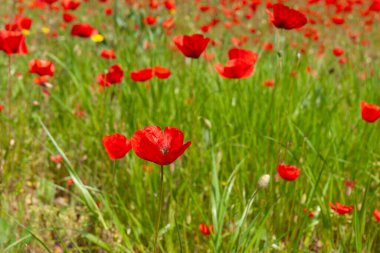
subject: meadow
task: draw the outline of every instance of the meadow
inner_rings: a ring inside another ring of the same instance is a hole
[[[380,72],[380,0],[335,0],[283,1],[275,6],[275,1],[243,0],[206,1],[202,0],[165,1],[101,0],[4,0],[1,7],[0,56],[0,252],[245,252],[380,252]],[[183,35],[199,34],[195,42]],[[121,133],[126,139],[113,139],[114,133]]]

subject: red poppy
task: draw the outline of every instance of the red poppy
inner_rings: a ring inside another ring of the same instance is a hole
[[[172,12],[176,10],[176,5],[174,1],[170,0],[166,0],[164,3],[164,5],[167,10]]]
[[[137,131],[132,138],[132,146],[134,151],[138,157],[145,160],[153,162],[159,165],[168,165],[174,162],[177,158],[181,156],[187,148],[191,145],[190,141],[184,144],[183,145],[184,136],[182,132],[178,129],[170,127],[166,127],[163,133],[160,127],[156,126],[150,126]]]
[[[44,2],[48,4],[52,4],[58,1],[59,0],[42,0],[42,2]]]
[[[143,69],[130,72],[130,76],[133,81],[138,82],[142,82],[150,80],[153,76],[153,72],[152,68],[145,68],[147,69]]]
[[[373,213],[374,216],[377,222],[380,222],[380,210],[376,210],[376,208]]]
[[[345,19],[343,17],[337,16],[333,16],[331,20],[332,20],[333,23],[337,25],[341,25],[345,23]]]
[[[246,78],[250,76],[253,72],[255,63],[256,63],[258,55],[255,53],[248,50],[242,49],[232,48],[234,49],[229,50],[228,57],[229,55],[229,60],[225,67],[221,64],[215,64],[215,69],[222,77],[227,78],[235,79],[242,78]]]
[[[103,58],[108,59],[116,59],[115,51],[114,50],[110,50],[104,49],[100,52],[100,56]]]
[[[4,106],[0,104],[0,112],[3,110]]]
[[[59,0],[42,0],[42,2],[44,2],[48,4],[52,4],[58,1]]]
[[[63,157],[62,156],[58,154],[59,155],[53,155],[50,157],[53,162],[58,164],[59,163],[62,161],[63,161]]]
[[[254,69],[254,65],[240,59],[237,59],[233,60],[229,60],[225,66],[221,64],[215,64],[215,68],[218,73],[223,77],[225,78],[236,79],[245,78],[249,77],[252,73]]]
[[[205,37],[201,34],[194,34],[192,35],[180,35],[173,37],[173,41],[177,47],[186,57],[193,58],[199,58],[200,56],[206,48],[208,44],[210,41],[210,39]]]
[[[211,225],[207,226],[207,224],[200,224],[199,226],[199,230],[203,235],[208,236],[213,232],[213,226]]]
[[[34,59],[29,62],[29,73],[34,73],[40,76],[53,76],[55,71],[55,67],[53,63],[51,61],[36,59]]]
[[[148,25],[152,26],[156,24],[157,20],[155,17],[151,16],[148,16],[143,19],[143,23]]]
[[[305,15],[302,13],[294,9],[288,7],[280,3],[278,4],[273,5],[273,13],[269,12],[268,12],[270,19],[274,26],[278,27],[277,28],[289,30],[293,29],[297,29],[302,27],[307,23],[307,19]]]
[[[75,185],[74,184],[74,180],[71,178],[70,178],[66,180],[66,184],[69,186]]]
[[[98,33],[90,24],[86,23],[80,23],[75,25],[74,25],[71,30],[71,34],[72,36],[76,36],[86,38],[88,38]]]
[[[107,15],[111,15],[113,13],[113,9],[111,8],[106,8],[104,11],[105,14]]]
[[[165,29],[170,29],[174,27],[175,21],[174,23],[174,18],[170,17],[166,19],[162,22],[162,27]]]
[[[297,179],[301,171],[300,169],[292,165],[279,164],[278,167],[278,173],[282,179],[289,181],[293,181]]]
[[[124,75],[124,73],[120,65],[112,65],[106,74],[99,74],[97,77],[97,81],[99,85],[108,87],[109,86],[112,84],[114,84],[121,83],[123,79]]]
[[[103,145],[110,159],[114,160],[118,159],[122,159],[131,149],[132,148],[131,143],[131,141],[127,139],[124,135],[117,133],[116,133],[109,136],[104,136],[102,139]]]
[[[14,54],[26,54],[28,53],[28,49],[25,43],[25,37],[21,32],[17,32],[0,30],[0,51],[4,51],[5,53],[9,55]]]
[[[61,3],[62,6],[64,10],[73,10],[77,9],[80,5],[80,2],[79,1],[69,0],[63,0]]]
[[[33,21],[30,18],[18,15],[13,19],[15,20],[11,23],[5,25],[5,29],[9,31],[13,31],[30,30],[30,29],[31,26]]]
[[[374,104],[369,104],[364,101],[362,101],[361,104],[361,115],[363,120],[367,122],[372,123],[379,119],[380,117],[380,107]]]
[[[75,20],[76,17],[73,15],[69,13],[63,13],[63,19],[66,23],[70,23],[71,22],[74,20]]]
[[[340,48],[334,48],[332,52],[333,52],[334,55],[339,57],[340,56],[344,54],[344,50]]]
[[[275,83],[275,81],[273,80],[264,80],[262,84],[267,87],[273,87]]]
[[[171,73],[172,72],[168,69],[160,66],[155,66],[153,69],[154,74],[157,78],[162,79],[166,79],[170,77]]]
[[[338,202],[337,202],[334,204],[330,202],[328,204],[331,208],[333,210],[340,215],[348,214],[349,213],[353,210],[354,206],[349,206],[342,204]]]

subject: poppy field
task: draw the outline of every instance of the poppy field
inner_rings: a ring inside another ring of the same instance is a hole
[[[230,253],[275,252],[380,252],[380,0],[104,0],[4,0],[0,13],[0,252],[225,252]]]

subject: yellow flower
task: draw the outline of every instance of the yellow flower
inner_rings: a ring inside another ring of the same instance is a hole
[[[31,31],[30,33],[30,30],[27,30],[23,29],[22,32],[22,34],[26,36],[30,35]]]
[[[94,43],[99,43],[103,41],[104,40],[104,36],[100,34],[96,34],[91,36],[92,41],[96,42]]]
[[[42,27],[41,30],[43,33],[48,34],[50,31],[51,30],[47,27]]]

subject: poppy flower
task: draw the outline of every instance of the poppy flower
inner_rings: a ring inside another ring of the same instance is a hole
[[[179,35],[174,37],[173,40],[174,43],[181,52],[187,57],[196,59],[199,58],[206,48],[210,40],[209,38],[205,37],[201,34],[195,34],[191,35]]]
[[[240,59],[237,59],[233,60],[229,60],[225,66],[221,64],[215,64],[215,68],[219,75],[220,75],[224,78],[237,79],[245,78],[249,77],[252,73],[254,69],[254,65]]]
[[[138,82],[142,82],[150,80],[153,76],[153,72],[152,68],[148,68],[144,69],[133,71],[130,72],[130,76],[133,81]]]
[[[174,18],[170,17],[166,19],[162,22],[162,26],[163,28],[168,30],[169,29],[173,28],[175,23]]]
[[[256,63],[258,55],[255,53],[248,50],[242,49],[234,48],[229,51],[228,55],[229,59],[225,67],[221,64],[215,64],[215,68],[218,73],[223,77],[232,79],[245,78],[249,77],[253,72],[255,63]]]
[[[273,87],[275,83],[275,81],[271,79],[269,80],[264,80],[262,84],[263,84],[263,86],[269,87]]]
[[[0,30],[0,51],[4,51],[7,55],[16,54],[26,54],[28,53],[28,49],[25,42],[25,37],[21,32],[15,31],[8,31]]]
[[[331,208],[334,211],[340,215],[348,214],[349,213],[353,210],[354,206],[349,206],[342,204],[338,202],[337,202],[334,204],[330,202],[328,204]]]
[[[213,232],[213,226],[211,225],[207,226],[207,224],[200,224],[199,226],[199,230],[203,235],[208,236],[212,233],[210,232]]]
[[[109,136],[104,136],[102,139],[103,145],[110,159],[114,160],[118,159],[122,159],[131,149],[132,148],[131,143],[131,141],[127,139],[124,135],[117,133],[116,133]]]
[[[278,28],[287,30],[296,29],[300,28],[307,24],[307,20],[306,16],[302,13],[294,9],[288,7],[280,3],[278,4],[273,5],[273,12],[274,13],[268,12],[270,20],[271,20],[272,24]]]
[[[71,35],[85,38],[88,38],[98,33],[90,24],[86,23],[84,23],[74,24],[71,30]]]
[[[174,12],[176,9],[176,5],[174,1],[172,0],[166,0],[164,3],[165,8],[169,11],[172,12]]]
[[[71,178],[67,179],[66,182],[67,186],[71,186],[74,185],[74,180]]]
[[[30,18],[18,15],[13,19],[15,20],[11,23],[5,25],[5,29],[9,31],[15,31],[30,30],[31,26],[33,21]]]
[[[42,2],[44,2],[48,4],[52,4],[58,1],[59,0],[42,0]]]
[[[300,169],[292,165],[279,164],[277,170],[280,177],[287,181],[293,181],[297,179],[301,171]]]
[[[333,52],[334,55],[339,57],[340,56],[344,54],[344,50],[340,48],[334,48],[332,52]]]
[[[121,83],[124,77],[124,73],[120,65],[112,65],[106,74],[99,74],[97,77],[97,81],[99,85],[107,87],[113,84]]]
[[[4,106],[0,104],[0,112],[3,110]]]
[[[36,59],[34,59],[29,62],[29,73],[34,73],[40,76],[53,76],[55,71],[55,67],[53,63],[51,61]]]
[[[343,17],[337,16],[333,16],[331,19],[333,23],[337,25],[341,25],[345,23],[345,19]]]
[[[112,15],[113,13],[113,9],[111,8],[106,8],[104,11],[105,15]]]
[[[380,223],[380,210],[376,210],[376,208],[373,213],[373,215],[378,223],[379,221]]]
[[[64,10],[74,10],[78,8],[79,7],[81,3],[79,1],[69,0],[63,0],[61,3],[62,6]]]
[[[179,157],[180,157],[191,144],[191,142],[183,143],[184,137],[183,133],[178,129],[171,127],[166,127],[163,133],[160,127],[156,126],[149,126],[139,130],[132,136],[132,147],[137,156],[145,160],[150,161],[162,166],[171,164]]]
[[[366,101],[362,101],[361,104],[361,115],[363,120],[367,122],[372,123],[379,119],[380,117],[380,107],[374,104],[370,104],[365,102]]]
[[[62,156],[58,154],[59,155],[53,155],[50,157],[53,162],[58,164],[59,163],[62,161],[63,161],[63,157]]]
[[[172,72],[168,69],[160,66],[155,66],[153,69],[154,74],[157,78],[162,79],[166,79],[170,77],[171,73]]]
[[[112,59],[116,59],[115,52],[116,51],[112,50],[103,49],[100,53],[100,55],[102,58],[109,59],[109,60]]]
[[[148,16],[144,18],[143,21],[144,24],[152,26],[156,24],[157,23],[157,19],[154,17],[152,16]]]
[[[73,19],[74,21],[76,17],[73,15],[69,13],[63,13],[63,17],[62,15],[64,22],[69,23],[73,21]]]

